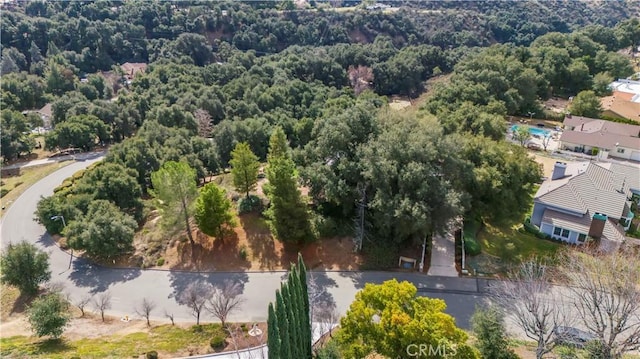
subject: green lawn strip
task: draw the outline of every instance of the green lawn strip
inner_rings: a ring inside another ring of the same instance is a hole
[[[508,263],[519,263],[527,259],[535,256],[542,257],[549,257],[553,258],[558,250],[563,245],[548,240],[540,239],[529,233],[522,232],[517,229],[520,225],[503,225],[499,227],[489,224],[485,224],[485,226],[478,235],[477,238],[481,245],[484,253],[498,257]]]
[[[2,184],[0,188],[8,190],[7,194],[0,199],[0,200],[5,208],[4,214],[11,204],[29,187],[48,175],[69,164],[73,163],[73,161],[64,161],[55,163],[37,166],[28,167],[20,170],[20,174],[17,176],[2,178]]]
[[[136,333],[70,341],[64,339],[60,340],[49,340],[20,336],[0,339],[0,356],[60,359],[75,356],[86,358],[116,358],[130,357],[151,351],[170,353],[175,353],[188,347],[197,347],[208,346],[211,338],[217,335],[226,336],[219,324],[206,324],[199,327],[183,328],[167,325],[159,326],[151,329],[149,333]]]

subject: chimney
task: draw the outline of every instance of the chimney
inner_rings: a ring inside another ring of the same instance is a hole
[[[556,180],[565,177],[566,169],[567,165],[566,163],[557,161],[558,162],[555,162],[554,168],[552,174],[552,180]]]
[[[600,239],[599,238],[602,236],[607,217],[606,215],[599,213],[596,212],[593,216],[588,235],[591,237]]]

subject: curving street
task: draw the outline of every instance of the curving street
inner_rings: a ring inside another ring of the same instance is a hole
[[[10,242],[25,240],[38,246],[49,254],[53,281],[62,283],[73,301],[88,294],[97,294],[108,291],[112,294],[112,308],[106,312],[111,315],[136,317],[134,308],[145,296],[156,303],[156,308],[152,313],[153,320],[166,320],[162,314],[166,311],[175,315],[175,320],[181,322],[195,322],[186,306],[180,305],[175,299],[189,283],[200,281],[217,285],[226,280],[233,280],[241,283],[245,300],[242,309],[231,316],[229,320],[246,322],[267,321],[267,304],[275,299],[274,293],[286,276],[286,272],[219,272],[205,273],[129,268],[122,269],[101,267],[81,258],[74,257],[69,270],[70,254],[58,248],[44,228],[33,219],[39,198],[51,195],[55,187],[74,173],[103,158],[98,157],[76,162],[57,171],[38,182],[24,192],[14,203],[5,215],[1,223],[1,243],[3,248]],[[355,293],[367,283],[379,283],[392,278],[413,282],[418,287],[420,292],[430,296],[444,299],[448,305],[447,311],[455,317],[462,328],[469,328],[469,319],[476,305],[485,299],[482,294],[487,281],[467,278],[433,277],[417,273],[383,272],[313,272],[317,283],[327,290],[326,300],[335,302],[339,314],[344,314],[355,297]],[[213,320],[205,315],[203,321]]]

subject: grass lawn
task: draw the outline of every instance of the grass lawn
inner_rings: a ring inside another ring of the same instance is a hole
[[[540,239],[529,233],[519,231],[518,228],[522,226],[521,224],[496,226],[487,223],[479,234],[477,238],[482,248],[482,252],[489,255],[501,258],[503,262],[508,263],[515,264],[534,256],[545,257],[553,257],[563,245],[548,240]]]
[[[58,340],[48,340],[22,336],[18,336],[0,339],[0,356],[18,358],[67,358],[75,356],[83,358],[129,358],[138,356],[143,357],[143,353],[151,351],[168,354],[176,353],[190,347],[204,347],[209,346],[210,340],[215,336],[227,337],[219,324],[207,324],[188,328],[182,328],[177,326],[165,325],[152,328],[148,333],[141,332],[124,335],[116,335],[91,339],[85,339],[70,341],[64,339]]]
[[[38,181],[43,178],[61,168],[73,162],[72,160],[39,166],[28,167],[20,170],[20,174],[17,176],[2,178],[0,188],[8,190],[8,193],[2,197],[0,201],[5,208],[2,215],[9,207],[25,190]]]

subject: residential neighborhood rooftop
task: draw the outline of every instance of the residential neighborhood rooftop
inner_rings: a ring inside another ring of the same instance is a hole
[[[601,105],[603,109],[603,114],[609,116],[629,119],[640,122],[640,102],[633,102],[632,99],[635,95],[630,93],[615,91],[611,96],[603,97],[601,100]]]
[[[583,117],[577,116],[567,116],[564,121],[564,125],[567,130],[563,132],[560,138],[560,142],[573,143],[578,143],[592,147],[596,147],[604,149],[612,149],[619,146],[640,150],[640,125],[633,125]]]
[[[613,91],[617,91],[626,93],[633,94],[631,101],[635,102],[640,103],[640,81],[631,80],[625,79],[619,79],[611,83],[608,87]]]

